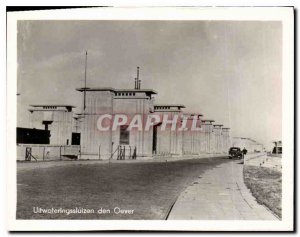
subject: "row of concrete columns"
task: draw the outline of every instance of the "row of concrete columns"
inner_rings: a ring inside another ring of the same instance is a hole
[[[202,131],[199,132],[199,140],[200,138],[199,147],[199,153],[227,153],[230,147],[231,142],[230,141],[229,128],[224,128],[223,125],[215,124],[213,124],[214,120],[202,120],[202,125],[201,123]]]
[[[201,120],[201,125],[198,126],[202,129],[198,131],[193,131],[189,130],[185,131],[165,131],[158,134],[158,145],[157,154],[176,154],[180,155],[197,154],[222,154],[228,153],[231,143],[230,141],[229,128],[224,128],[223,125],[213,124],[214,120]]]

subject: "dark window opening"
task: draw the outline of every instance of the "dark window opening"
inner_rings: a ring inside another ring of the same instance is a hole
[[[80,133],[74,133],[73,131],[72,136],[72,145],[80,145]]]
[[[17,145],[18,143],[25,144],[49,144],[50,142],[50,131],[48,130],[37,129],[21,128],[18,127],[17,130]]]
[[[128,125],[122,125],[124,126],[120,126],[120,145],[129,145],[129,131],[126,129],[128,129]]]
[[[157,126],[156,124],[153,128],[153,134],[152,149],[152,153],[155,154],[157,153]]]

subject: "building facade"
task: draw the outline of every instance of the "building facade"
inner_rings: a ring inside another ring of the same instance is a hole
[[[81,158],[107,159],[112,158],[118,152],[119,146],[125,147],[125,151],[128,156],[135,151],[138,156],[143,157],[147,157],[152,155],[153,128],[148,131],[137,129],[138,128],[128,131],[129,120],[121,126],[117,126],[115,130],[109,129],[102,131],[98,128],[99,118],[103,115],[108,115],[112,118],[118,114],[123,114],[127,115],[127,118],[132,118],[138,114],[142,119],[142,123],[145,124],[145,118],[150,114],[154,112],[154,100],[153,96],[157,93],[153,90],[147,90],[135,89],[131,90],[127,89],[120,90],[111,88],[90,88],[88,89],[80,88],[76,90],[86,93],[86,104],[85,109],[82,114],[81,131]]]
[[[182,155],[182,134],[179,130],[180,124],[180,119],[175,124],[175,129],[172,129],[172,124],[168,124],[165,129],[162,129],[162,124],[161,122],[157,124],[153,127],[153,155]],[[182,109],[186,107],[184,105],[164,104],[154,105],[154,113],[158,115],[162,120],[165,115],[168,120],[172,121],[176,115],[179,119],[183,114]]]
[[[71,145],[72,138],[73,116],[73,110],[74,106],[70,105],[31,105],[32,108],[29,109],[30,115],[30,120],[31,128],[36,129],[41,129],[50,131],[50,145]]]
[[[79,88],[75,90],[83,94],[84,100],[83,111],[74,115],[73,110],[74,106],[68,105],[32,105],[29,110],[30,114],[31,128],[49,130],[50,132],[50,144],[59,146],[76,145],[80,145],[80,153],[78,157],[81,159],[130,159],[148,157],[193,155],[206,154],[218,154],[227,153],[230,146],[230,141],[229,128],[223,128],[223,125],[214,124],[214,120],[202,119],[203,114],[197,113],[184,113],[185,106],[181,104],[155,104],[155,97],[158,93],[151,89],[140,89],[140,80],[136,79],[134,89],[119,89],[107,87],[95,88]]]
[[[204,133],[203,137],[203,141],[202,143],[203,145],[201,149],[203,153],[213,153],[214,151],[214,141],[213,124],[214,120],[207,119],[203,119],[205,120],[202,120],[203,133]]]
[[[274,142],[274,146],[272,150],[272,154],[282,154],[282,141],[274,141],[273,144]]]
[[[85,98],[84,110],[76,120],[80,127],[81,139],[81,159],[118,159],[121,153],[126,159],[130,159],[134,153],[137,157],[170,156],[192,155],[203,154],[228,152],[229,147],[229,143],[223,141],[229,134],[229,130],[226,131],[227,135],[223,137],[223,131],[220,125],[213,125],[214,120],[201,120],[202,114],[185,114],[183,110],[186,106],[179,104],[154,104],[154,97],[157,93],[151,89],[142,89],[138,86],[133,89],[97,88],[79,88],[78,91],[84,94]],[[137,127],[132,128],[131,122],[137,114],[140,116],[141,130]],[[146,129],[148,116],[158,117],[159,121],[154,123]],[[119,126],[112,125],[120,114],[128,118],[125,123],[122,117],[118,118]],[[180,130],[184,122],[190,129],[192,125],[197,130],[186,129]],[[100,123],[101,129],[98,128]]]
[[[231,147],[230,129],[231,128],[223,127],[222,128],[222,151],[223,153],[227,153],[228,152],[230,147]]]

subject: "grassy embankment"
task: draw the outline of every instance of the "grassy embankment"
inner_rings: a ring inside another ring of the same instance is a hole
[[[259,203],[264,205],[270,209],[274,213],[281,218],[282,213],[281,212],[282,188],[282,173],[273,169],[256,166],[244,166],[244,177],[245,183]]]

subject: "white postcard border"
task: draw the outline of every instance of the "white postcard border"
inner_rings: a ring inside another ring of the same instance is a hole
[[[165,230],[212,231],[233,231],[237,230],[274,231],[293,230],[294,166],[294,98],[294,28],[293,7],[278,8],[274,7],[251,8],[239,7],[234,8],[218,7],[184,7],[153,7],[151,8],[99,8],[58,10],[44,11],[10,12],[7,16],[7,154],[6,158],[7,170],[7,224],[9,230],[35,231],[42,230],[69,230],[73,231],[80,230]],[[283,56],[282,95],[282,139],[284,148],[282,165],[283,177],[282,221],[189,221],[155,221],[145,220],[141,221],[125,220],[16,220],[16,158],[15,142],[16,138],[16,118],[17,46],[17,20],[209,20],[252,21],[281,21],[283,29]]]

